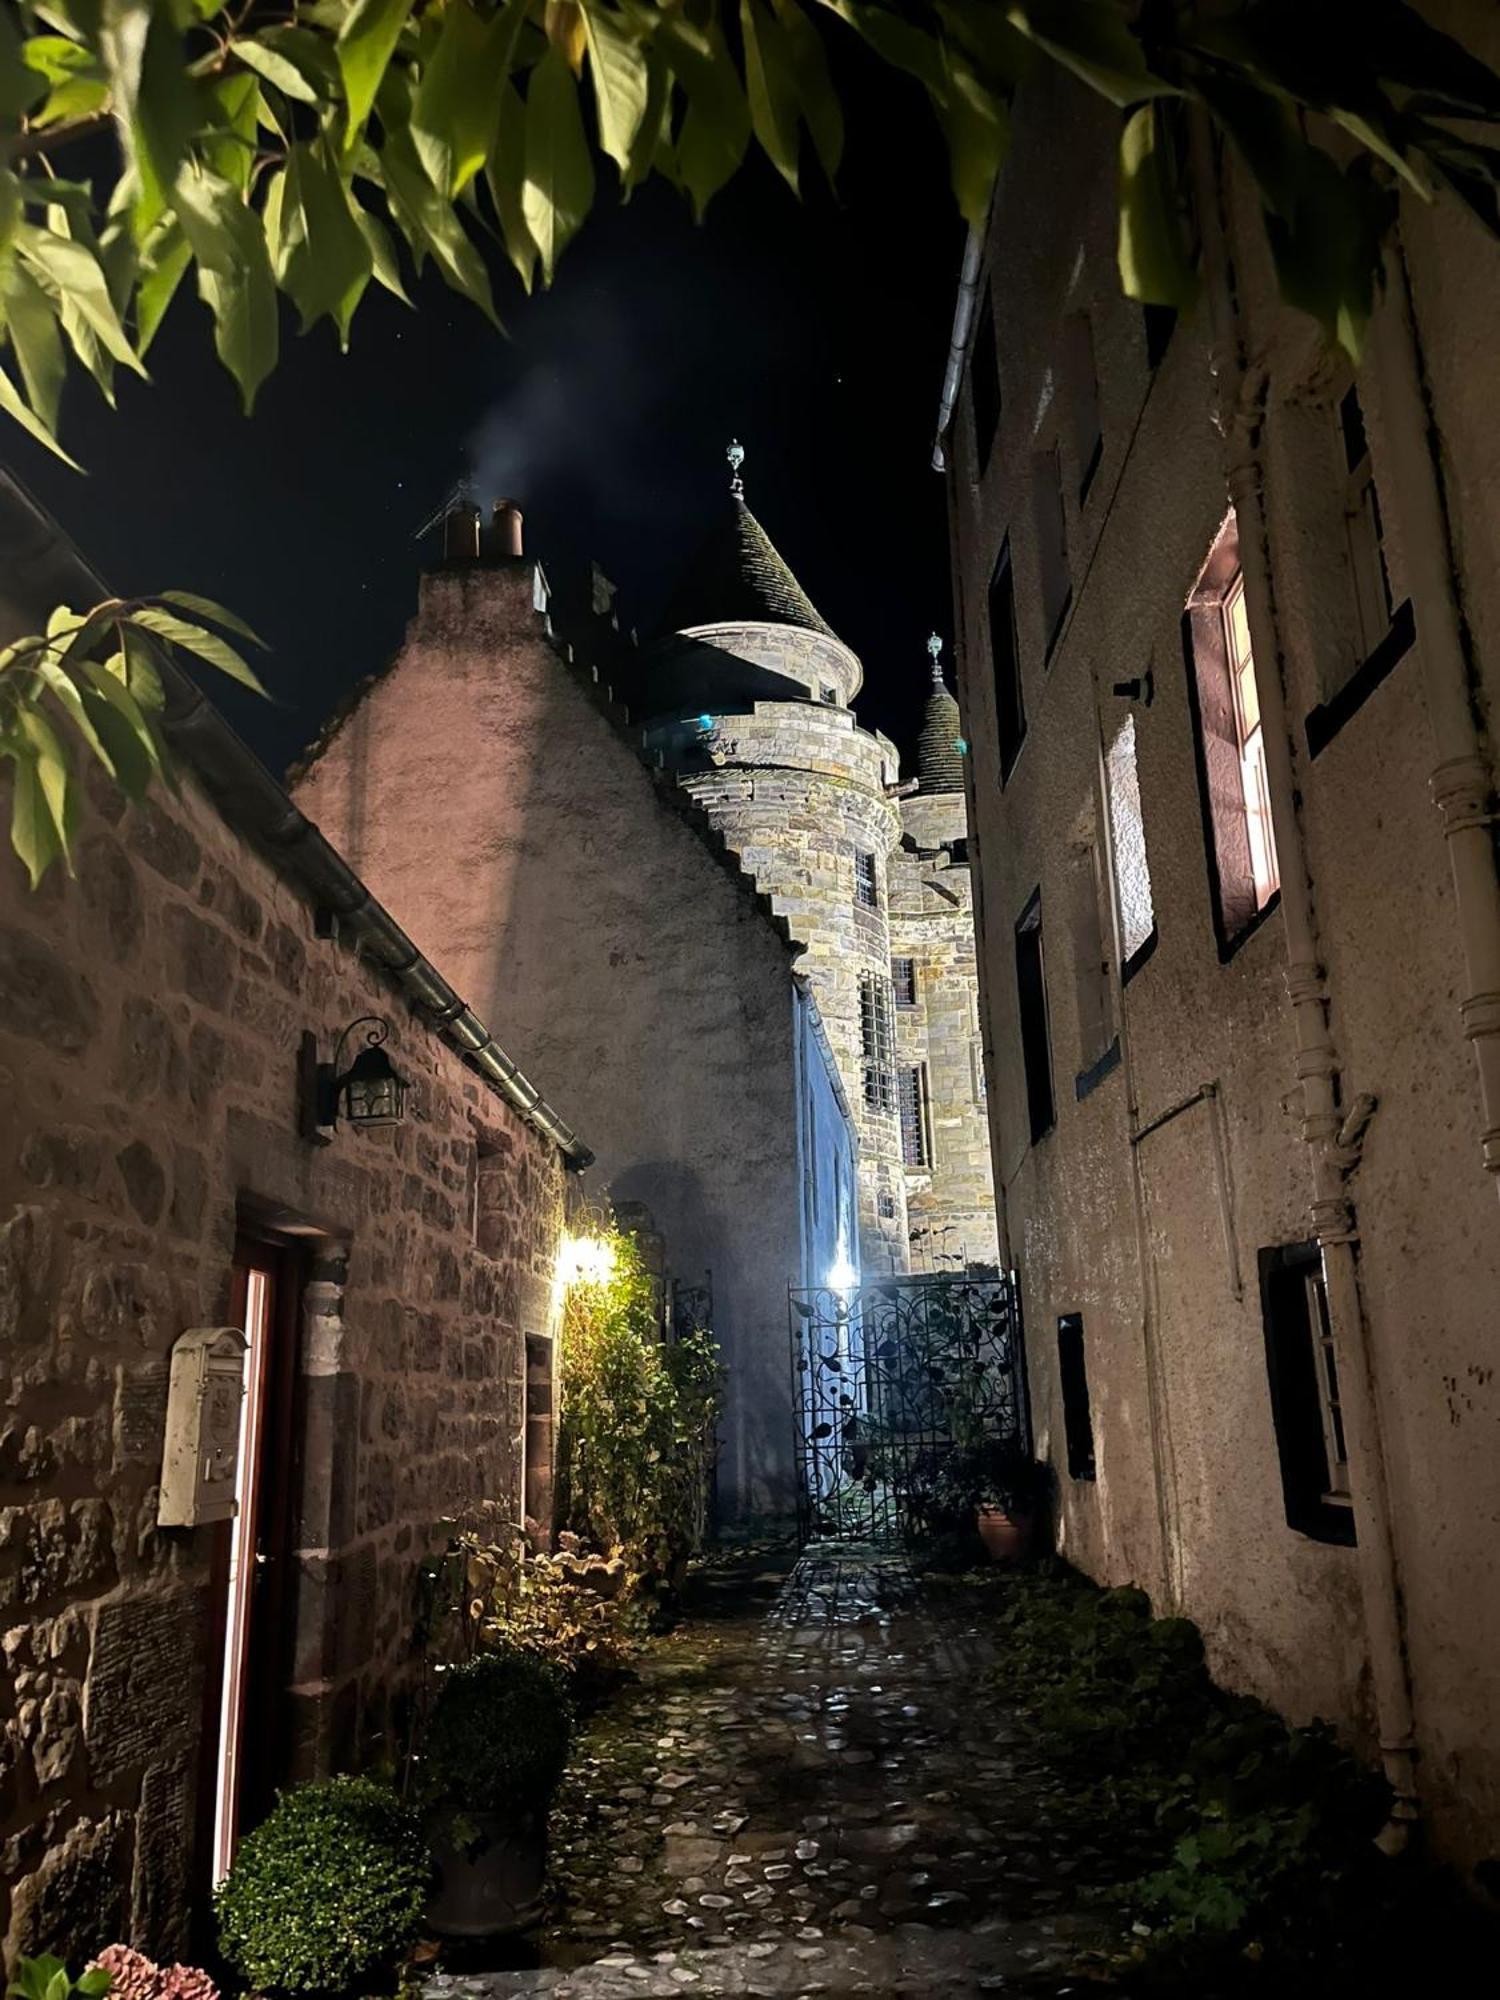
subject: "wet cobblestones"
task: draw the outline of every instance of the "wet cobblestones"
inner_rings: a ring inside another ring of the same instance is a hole
[[[1104,1916],[1089,1907],[1085,1883],[1108,1874],[1107,1858],[1054,1831],[1046,1783],[1028,1772],[1005,1716],[981,1681],[993,1642],[960,1592],[926,1593],[899,1561],[845,1548],[805,1555],[792,1572],[729,1566],[710,1578],[705,1608],[649,1654],[640,1679],[585,1731],[554,1820],[554,1910],[530,1964],[506,1970],[446,1970],[427,1981],[429,2000],[545,1992],[560,2000],[611,2000],[614,1995],[1059,1994],[1080,1990],[1071,1967],[1107,1934]]]

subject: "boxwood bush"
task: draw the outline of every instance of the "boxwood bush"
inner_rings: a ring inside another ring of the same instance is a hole
[[[546,1807],[556,1789],[567,1759],[572,1719],[560,1675],[549,1663],[515,1650],[483,1654],[443,1675],[427,1722],[421,1759],[422,1793],[429,1803],[460,1814],[529,1812]]]
[[[226,1961],[259,1993],[340,1995],[393,1967],[415,1939],[424,1909],[431,1862],[415,1821],[387,1787],[366,1779],[338,1778],[284,1793],[268,1819],[244,1840],[229,1875],[214,1897],[220,1948]]]

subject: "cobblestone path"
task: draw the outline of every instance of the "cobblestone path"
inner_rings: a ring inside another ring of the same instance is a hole
[[[554,1823],[555,1914],[526,1969],[435,1973],[425,1988],[431,2000],[544,1992],[560,2000],[626,1995],[1063,1994],[1082,1990],[1066,1969],[1080,1947],[1100,1940],[1100,1919],[1077,1909],[1083,1879],[1109,1873],[1106,1857],[1052,1833],[1046,1784],[1016,1769],[1004,1712],[984,1693],[981,1676],[994,1644],[958,1592],[928,1598],[900,1563],[849,1550],[805,1555],[790,1574],[721,1569],[702,1610],[648,1655],[641,1680],[585,1730]]]

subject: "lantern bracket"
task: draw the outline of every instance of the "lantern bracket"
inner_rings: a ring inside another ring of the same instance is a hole
[[[318,1060],[316,1035],[303,1034],[300,1055],[304,1136],[318,1144],[332,1144],[342,1114],[347,1122],[358,1124],[393,1124],[402,1120],[407,1082],[383,1054],[377,1054],[390,1035],[389,1023],[379,1016],[356,1017],[339,1035],[332,1062]],[[381,1087],[389,1102],[382,1115],[372,1116],[358,1108],[366,1099],[372,1076]],[[364,1030],[363,1046],[346,1069],[343,1065],[345,1046],[359,1030]]]

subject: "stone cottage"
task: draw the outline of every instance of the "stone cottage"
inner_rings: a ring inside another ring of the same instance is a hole
[[[1060,1475],[1063,1552],[1102,1580],[1137,1583],[1202,1627],[1215,1673],[1299,1719],[1322,1715],[1383,1762],[1397,1798],[1392,1841],[1419,1815],[1448,1854],[1493,1871],[1500,1841],[1500,885],[1496,875],[1493,713],[1500,697],[1494,331],[1500,316],[1500,251],[1454,197],[1403,203],[1362,366],[1356,371],[1279,299],[1255,192],[1232,152],[1186,122],[1180,130],[1204,294],[1191,315],[1137,307],[1121,295],[1116,268],[1118,115],[1051,65],[1024,87],[990,225],[968,248],[939,431],[951,511],[995,1178],[1024,1296],[1035,1430]]]
[[[0,862],[0,1361],[5,1389],[0,1424],[0,1924],[8,1956],[49,1948],[79,1961],[117,1937],[164,1954],[183,1953],[242,1824],[263,1812],[277,1783],[365,1763],[389,1751],[410,1675],[414,1571],[454,1514],[545,1512],[557,1258],[572,1177],[590,1158],[584,1143],[193,687],[165,663],[183,789],[132,809],[101,784],[78,839],[76,880],[55,869],[35,895],[8,850]],[[227,1487],[191,1526],[163,1494],[173,1377],[210,1349],[232,1371],[228,1445],[239,1518],[227,1519]],[[105,589],[14,482],[0,477],[0,625],[7,640],[32,629],[55,603],[96,603]],[[389,1058],[411,1088],[403,1122],[370,1130],[310,1105],[309,1070],[361,1022],[345,1053],[384,1028]],[[243,1451],[232,1450],[242,1377],[248,1384]]]

